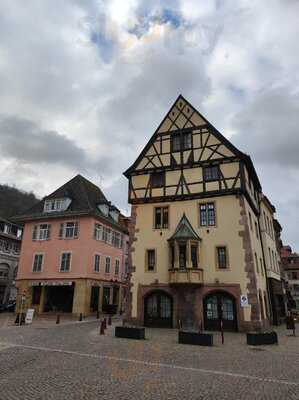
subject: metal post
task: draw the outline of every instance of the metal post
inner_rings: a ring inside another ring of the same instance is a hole
[[[60,316],[58,313],[56,319],[56,324],[59,324],[60,322]]]
[[[221,299],[221,314],[220,322],[221,336],[221,340],[223,346],[224,343],[224,339],[223,324],[223,303]]]
[[[104,335],[105,334],[104,321],[102,320],[100,324],[100,335]]]
[[[111,315],[109,315],[108,320],[108,325],[112,325],[112,320]]]
[[[221,339],[223,345],[224,343],[224,337],[223,326],[223,322],[222,317],[220,321],[221,335]]]
[[[83,316],[81,312],[79,316],[79,321],[82,321],[83,320]]]

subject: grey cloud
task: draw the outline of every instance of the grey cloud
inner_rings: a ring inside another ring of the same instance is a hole
[[[87,152],[68,137],[55,131],[43,130],[33,121],[15,116],[0,116],[0,152],[3,157],[11,159],[15,161],[14,168],[28,169],[30,165],[48,165],[57,166],[57,164],[77,172],[93,175],[96,171],[105,181],[109,175],[115,173],[116,166],[113,153],[106,154],[93,157]]]
[[[1,137],[0,149],[2,156],[18,160],[18,161],[31,164],[53,164],[57,163],[74,168],[80,166],[85,168],[86,160],[86,156],[85,152],[67,137],[54,131],[43,130],[36,124],[32,121],[15,116],[0,116],[0,139]]]
[[[280,89],[271,90],[257,95],[250,105],[242,110],[233,120],[232,126],[239,132],[233,138],[234,143],[247,152],[254,155],[255,160],[261,164],[280,164],[282,168],[299,168],[299,95],[293,95],[285,89]]]

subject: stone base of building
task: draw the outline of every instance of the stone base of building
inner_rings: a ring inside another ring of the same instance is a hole
[[[137,315],[127,314],[125,322],[129,324],[139,326],[178,328],[197,330],[220,330],[221,323],[226,331],[253,332],[260,332],[269,329],[270,325],[268,319],[262,320],[251,320],[250,312],[245,313],[245,309],[241,307],[240,302],[241,290],[239,284],[214,284],[200,285],[180,284],[176,285],[162,284],[157,283],[150,285],[139,285],[138,290],[137,299],[132,298],[132,301],[137,301]]]
[[[69,313],[78,316],[81,314],[87,316],[97,312],[110,312],[112,310],[119,314],[122,310],[123,304],[123,285],[119,282],[109,282],[101,280],[82,279],[66,280],[58,280],[51,279],[47,280],[17,280],[17,287],[18,290],[16,312],[20,312],[29,308],[33,308],[37,314],[43,313],[58,312]]]

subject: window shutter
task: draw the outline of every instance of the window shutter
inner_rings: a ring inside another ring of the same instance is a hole
[[[74,227],[74,237],[78,237],[79,226],[78,225],[78,221],[76,221]]]
[[[51,231],[51,225],[48,225],[47,234],[47,239],[50,239]]]
[[[37,230],[38,226],[36,224],[33,229],[32,240],[37,240]]]
[[[60,225],[59,234],[59,238],[63,238],[64,234],[64,225],[62,222]]]

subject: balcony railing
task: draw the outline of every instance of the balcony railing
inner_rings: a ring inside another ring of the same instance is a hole
[[[172,284],[203,284],[203,270],[198,268],[190,268],[186,269],[170,269],[169,272],[169,283]]]

